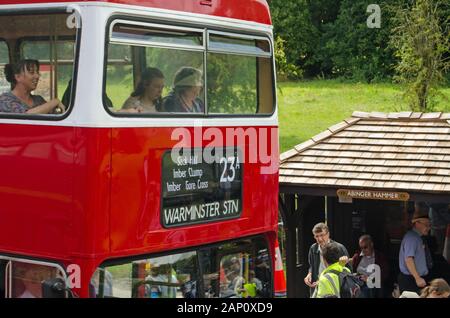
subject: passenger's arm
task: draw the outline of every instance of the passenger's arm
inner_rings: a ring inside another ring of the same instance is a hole
[[[58,105],[62,110],[63,113],[65,111],[65,107],[59,100],[55,98],[45,103],[27,110],[26,114],[27,113],[32,114],[47,114],[51,113]]]

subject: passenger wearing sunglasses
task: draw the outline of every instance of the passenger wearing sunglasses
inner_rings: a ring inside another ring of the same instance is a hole
[[[359,246],[360,250],[355,253],[352,259],[353,270],[364,283],[361,289],[361,298],[380,298],[384,296],[383,288],[385,287],[385,283],[389,275],[390,269],[385,256],[377,250],[375,250],[373,240],[371,236],[366,234],[361,236],[359,239]]]

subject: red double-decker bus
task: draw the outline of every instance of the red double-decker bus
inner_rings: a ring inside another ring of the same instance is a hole
[[[274,292],[273,277],[278,208],[278,139],[272,30],[268,4],[263,0],[117,0],[89,1],[5,0],[0,6],[0,297],[23,297],[272,297]],[[38,94],[42,103],[56,100],[59,106],[47,112],[35,113]],[[9,77],[3,74],[4,68],[12,70]]]

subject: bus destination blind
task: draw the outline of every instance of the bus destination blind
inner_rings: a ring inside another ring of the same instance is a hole
[[[241,152],[235,148],[215,147],[217,148],[192,148],[182,151],[165,152],[162,159],[162,197],[161,222],[164,227],[171,227],[203,223],[240,217],[242,209],[242,167]]]

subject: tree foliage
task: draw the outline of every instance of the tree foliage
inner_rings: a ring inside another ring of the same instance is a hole
[[[449,69],[450,65],[448,54],[450,47],[448,27],[445,31],[442,27],[442,19],[447,22],[443,24],[448,26],[448,16],[444,18],[440,17],[439,9],[443,2],[438,0],[418,0],[411,6],[407,6],[398,10],[396,16],[397,26],[392,30],[393,34],[391,41],[391,45],[395,50],[395,56],[398,57],[399,61],[395,68],[397,74],[395,78],[400,82],[406,84],[405,96],[412,110],[421,111],[427,111],[432,110],[432,102],[437,93],[436,89],[439,84],[443,82],[445,71]]]
[[[272,18],[274,23],[274,33],[282,39],[278,41],[278,45],[283,45],[283,50],[284,54],[280,54],[279,57],[285,58],[285,61],[280,63],[282,65],[284,64],[291,68],[295,66],[307,73],[313,67],[316,62],[316,58],[315,53],[318,34],[318,30],[312,23],[307,0],[274,0],[270,1]]]
[[[387,1],[383,0],[376,1],[382,11],[381,20],[381,28],[369,28],[366,23],[370,13],[366,13],[368,5],[374,1],[366,0],[342,0],[339,13],[336,19],[332,22],[327,24],[322,35],[322,44],[318,50],[318,54],[328,75],[355,79],[368,82],[392,76],[392,65],[394,61],[391,49],[388,48],[391,22],[391,16],[385,5]]]
[[[310,78],[318,76],[323,77],[341,77],[368,82],[392,78],[395,73],[394,67],[397,63],[399,56],[394,53],[394,48],[389,45],[392,29],[396,27],[398,22],[397,17],[398,7],[406,4],[413,5],[417,0],[270,0],[270,4],[275,36],[277,45],[280,49],[276,52],[277,65],[285,79],[290,70],[296,70],[297,77],[304,76]],[[381,9],[381,28],[369,28],[366,22],[371,13],[367,12],[368,4],[377,3]],[[450,16],[449,6],[442,5],[444,0],[439,0],[439,5],[440,16]],[[448,21],[440,19],[439,24],[442,28]],[[296,76],[287,76],[291,78]]]

